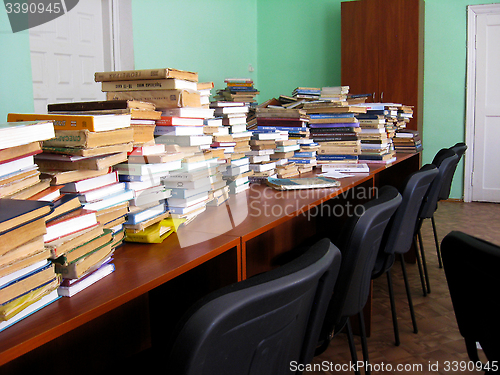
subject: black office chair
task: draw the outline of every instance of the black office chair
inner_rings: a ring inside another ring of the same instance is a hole
[[[384,231],[391,217],[401,202],[401,196],[395,187],[385,186],[378,190],[378,196],[364,204],[362,209],[356,209],[354,215],[348,219],[338,241],[338,246],[342,254],[342,262],[334,292],[327,311],[315,355],[319,355],[325,351],[333,337],[346,326],[353,363],[357,363],[357,356],[352,334],[349,318],[358,314],[360,325],[360,331],[364,361],[369,362],[363,314],[362,310],[367,302],[371,281],[371,276],[380,246]]]
[[[458,158],[457,165],[456,163],[455,168],[451,168],[444,180],[442,186],[438,199],[439,201],[448,199],[451,191],[451,187],[456,168],[462,157],[467,149],[467,145],[463,142],[459,142],[453,146],[448,149],[453,151],[457,154]],[[440,162],[436,160],[431,163],[438,167],[440,166],[435,164]]]
[[[178,325],[169,358],[166,363],[172,374],[200,375],[245,374],[263,375],[290,374],[290,369],[301,364],[307,364],[312,361],[320,330],[339,270],[341,259],[340,251],[326,238],[318,242],[298,258],[278,268],[213,292],[195,304],[186,314]]]
[[[412,244],[414,244],[417,260],[422,282],[423,282],[423,272],[416,244],[416,236],[415,229],[417,224],[418,214],[424,197],[430,185],[438,173],[438,169],[433,164],[428,164],[423,166],[420,170],[410,175],[406,180],[401,190],[402,201],[389,223],[384,235],[384,239],[380,248],[372,275],[372,279],[376,279],[385,273],[387,277],[388,289],[390,300],[396,346],[400,345],[399,331],[391,275],[391,269],[395,261],[396,253],[400,255],[401,264],[414,332],[417,333],[418,331],[407,274],[405,265],[404,254],[410,250]]]
[[[432,182],[424,198],[420,212],[416,230],[420,246],[420,250],[426,285],[423,289],[424,296],[431,292],[430,284],[427,269],[424,249],[421,232],[421,227],[424,220],[430,218],[432,223],[438,259],[440,268],[442,267],[442,263],[434,217],[434,213],[437,209],[439,197],[443,184],[449,173],[455,169],[458,162],[458,157],[454,151],[449,149],[442,149],[435,156],[432,164],[438,168],[438,174]]]
[[[476,362],[480,360],[475,342],[479,343],[490,364],[500,364],[500,321],[498,317],[500,309],[500,300],[497,295],[500,288],[500,247],[491,243],[457,231],[452,231],[444,238],[441,245],[445,273],[460,333],[464,337],[468,354],[471,361]]]

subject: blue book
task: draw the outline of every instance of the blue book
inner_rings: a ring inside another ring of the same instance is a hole
[[[310,119],[315,119],[334,118],[345,118],[354,117],[355,114],[353,113],[332,113],[316,114],[310,113],[312,114],[309,114]]]
[[[307,152],[295,152],[293,158],[311,158],[316,156],[316,151],[311,151]]]
[[[314,124],[310,124],[309,127],[313,129],[318,128],[318,129],[325,128],[353,128],[360,127],[359,122],[355,122],[357,123],[330,123]]]
[[[257,131],[281,131],[298,132],[307,131],[307,127],[306,126],[300,127],[277,126],[257,126]]]

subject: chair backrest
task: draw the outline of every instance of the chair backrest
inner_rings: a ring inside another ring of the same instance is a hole
[[[451,150],[455,152],[458,157],[458,159],[455,165],[451,167],[449,171],[445,177],[439,194],[438,200],[445,200],[449,198],[452,183],[456,168],[462,157],[467,149],[466,143],[460,142],[449,148]]]
[[[500,310],[500,298],[498,298],[498,290],[500,290],[500,247],[488,242],[458,231],[452,231],[444,238],[441,245],[443,264],[450,293],[459,329],[466,342],[469,356],[472,361],[478,360],[476,342],[479,342],[485,354],[490,362],[500,360],[500,321],[498,317]]]
[[[402,254],[410,250],[417,223],[418,215],[424,197],[432,182],[438,173],[438,169],[432,164],[426,164],[418,171],[408,176],[401,190],[402,199],[401,203],[392,217],[385,232],[374,273],[376,278],[389,269],[394,260],[394,253]]]
[[[327,238],[318,242],[299,257],[283,266],[213,292],[195,304],[186,314],[179,324],[168,362],[169,370],[176,374],[256,374],[289,374],[292,361],[306,364],[312,361],[320,330],[339,270],[341,258],[340,252]]]
[[[334,291],[320,336],[320,341],[327,340],[336,327],[342,326],[346,322],[348,317],[358,314],[363,308],[366,303],[369,294],[372,270],[377,256],[384,231],[391,217],[401,202],[401,196],[395,187],[389,186],[378,189],[378,196],[363,205],[363,210],[358,209],[354,210],[355,214],[349,218],[339,240],[338,245],[342,254],[342,263]]]
[[[444,149],[439,151],[434,159],[432,164],[438,168],[438,173],[432,182],[426,194],[419,214],[419,218],[423,219],[432,217],[436,209],[443,183],[447,180],[447,176],[454,171],[458,162],[458,157],[453,150]]]

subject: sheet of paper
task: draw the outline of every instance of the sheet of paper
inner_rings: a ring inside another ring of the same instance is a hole
[[[334,171],[328,171],[328,172],[320,174],[320,176],[325,177],[341,179],[342,178],[353,177],[356,175],[350,174]]]

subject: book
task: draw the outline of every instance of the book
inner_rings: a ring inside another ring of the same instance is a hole
[[[43,147],[61,147],[84,148],[93,148],[125,143],[129,143],[134,141],[134,129],[130,127],[107,131],[97,132],[86,130],[56,130],[54,138],[43,141]]]
[[[166,109],[162,112],[162,116],[184,117],[193,118],[201,118],[206,119],[214,117],[214,109],[208,108],[199,108],[181,107],[179,108],[172,108]]]
[[[124,191],[125,189],[125,183],[121,182],[116,182],[111,184],[83,192],[77,193],[78,199],[82,204],[86,203],[90,203],[99,200],[101,200],[107,197]]]
[[[157,79],[137,80],[103,81],[101,89],[103,92],[126,91],[134,91],[141,90],[139,91],[162,90],[190,90],[197,91],[197,84],[196,82],[173,78],[167,78],[165,79]]]
[[[118,175],[116,171],[92,178],[79,180],[74,182],[67,183],[62,187],[61,192],[66,193],[80,193],[106,186],[114,183],[118,182]]]
[[[29,155],[17,159],[0,164],[0,176],[6,176],[14,173],[21,170],[31,167],[35,164],[33,155]]]
[[[47,107],[48,112],[71,111],[91,111],[106,110],[129,109],[155,110],[155,105],[151,103],[133,100],[120,100],[110,101],[106,100],[104,101],[90,101],[76,102],[56,103],[48,104]]]
[[[41,171],[61,170],[62,171],[87,170],[106,170],[110,167],[127,160],[127,152],[121,152],[119,153],[90,157],[85,157],[62,155],[59,157],[53,156],[56,154],[40,154],[36,161]]]
[[[48,260],[50,253],[45,247],[44,249],[43,236],[39,236],[7,252],[0,257],[0,278],[44,260]]]
[[[119,164],[115,166],[115,170],[117,170],[119,175],[126,175],[145,176],[159,174],[166,174],[170,171],[180,169],[181,167],[181,160],[175,160],[168,162],[164,163],[146,164],[139,164],[125,163]]]
[[[45,201],[52,202],[61,197],[61,191],[62,186],[49,186],[49,187],[34,195],[26,199],[31,200]]]
[[[0,323],[0,332],[8,328],[19,321],[29,316],[44,307],[55,301],[61,297],[57,295],[57,290],[54,290],[47,294],[43,294],[38,298],[34,298],[34,301],[27,307],[21,310],[8,319],[6,319]]]
[[[14,123],[10,121],[6,123],[0,123],[0,150],[28,144],[34,142],[46,140],[54,137],[54,126],[52,121],[34,121],[30,120],[26,121],[18,121]]]
[[[156,126],[154,133],[155,136],[164,135],[185,136],[183,135],[204,135],[204,131],[203,126]]]
[[[131,143],[125,143],[106,146],[91,148],[81,148],[63,147],[59,147],[43,146],[44,152],[71,155],[88,157],[89,156],[100,156],[118,153],[123,152],[128,152],[132,151],[133,147],[132,141]]]
[[[61,274],[63,278],[70,279],[78,279],[88,272],[91,272],[99,267],[109,258],[113,251],[111,246],[113,239],[107,243],[99,247],[87,254],[65,265],[57,263],[55,265],[56,272]]]
[[[41,216],[41,218],[34,220],[28,222],[23,225],[17,226],[0,234],[0,254],[4,254],[9,251],[37,237],[46,233],[45,218]]]
[[[96,270],[76,280],[72,283],[65,283],[65,281],[74,281],[70,279],[63,280],[63,281],[57,290],[57,295],[65,297],[71,297],[110,274],[115,271],[115,265],[112,263],[104,264]]]
[[[3,278],[0,281],[0,305],[4,304],[9,301],[23,295],[32,290],[57,278],[54,271],[54,265],[49,262],[45,262],[46,264],[36,269],[4,283]]]
[[[97,220],[95,212],[81,208],[48,221],[46,224],[46,233],[44,236],[44,241],[49,242],[54,240],[93,226],[97,224]]]
[[[101,233],[88,241],[84,243],[69,250],[55,260],[58,264],[66,265],[80,258],[89,254],[98,248],[108,243],[113,240],[113,235],[112,230],[108,229],[103,229]]]
[[[112,207],[116,205],[121,204],[130,200],[134,198],[134,191],[125,189],[125,190],[117,193],[106,197],[100,200],[88,203],[84,203],[83,206],[84,209],[94,211],[98,211]]]
[[[121,91],[107,92],[106,95],[107,100],[113,101],[114,100],[137,100],[151,102],[158,108],[164,109],[167,108],[194,107],[192,108],[201,107],[201,101],[199,92],[194,92],[190,90],[142,90],[136,91]]]
[[[92,239],[97,237],[103,234],[103,227],[99,223],[88,228],[74,233],[67,236],[50,241],[44,243],[45,248],[51,252],[49,258],[55,259],[59,257],[72,249],[82,245],[86,243]]]
[[[152,207],[150,207],[141,211],[136,212],[128,214],[128,218],[127,219],[126,224],[137,224],[143,221],[147,220],[164,213],[166,209],[164,203],[160,203]]]
[[[38,154],[38,153],[42,152],[41,147],[41,143],[37,141],[33,142],[23,145],[21,145],[4,149],[0,149],[0,164],[18,159],[26,156]]]
[[[81,170],[61,171],[47,170],[42,172],[41,177],[51,179],[51,185],[62,185],[68,183],[90,178],[99,176],[104,175],[110,173],[111,168],[106,169],[98,170]]]
[[[161,118],[160,119],[156,121],[156,125],[159,126],[203,126],[204,122],[203,118],[178,117],[176,116],[161,116]]]
[[[0,235],[5,232],[41,218],[53,212],[54,208],[52,203],[43,201],[22,200],[12,199],[0,199]]]
[[[180,146],[199,146],[204,144],[209,145],[212,143],[212,136],[202,135],[162,135],[155,139],[157,143],[170,144],[176,144]]]
[[[155,79],[170,78],[180,79],[198,82],[198,73],[182,70],[170,68],[163,68],[159,69],[152,69],[132,70],[116,71],[96,72],[94,75],[95,82],[112,81],[135,80]]]
[[[278,190],[291,190],[300,189],[323,188],[329,188],[336,187],[340,186],[340,182],[334,179],[323,177],[297,178],[288,178],[284,179],[268,177],[267,184],[272,187]]]
[[[14,193],[9,195],[8,198],[17,199],[28,199],[37,194],[50,187],[50,180],[48,179],[41,179],[34,184],[25,188]]]
[[[131,118],[129,114],[95,115],[67,115],[45,114],[31,114],[9,113],[8,116],[8,122],[33,121],[49,120],[53,121],[53,126],[55,130],[80,130],[84,129],[96,132],[114,130],[114,129],[130,127],[130,122]],[[53,134],[50,138],[54,138]]]
[[[321,166],[322,172],[327,172],[332,171],[350,173],[369,173],[369,168],[367,164],[365,163],[359,163],[357,164],[335,164],[331,165],[325,164]]]

